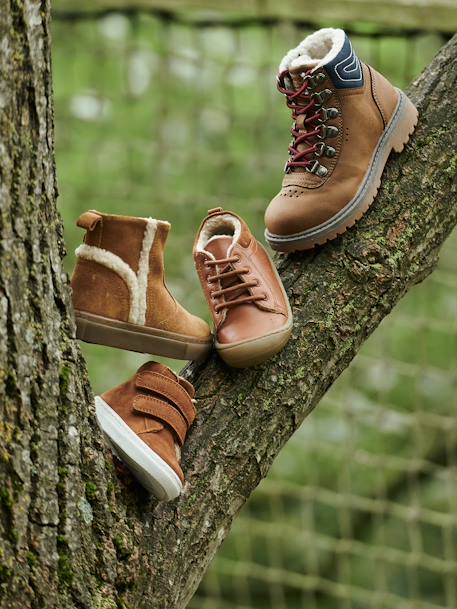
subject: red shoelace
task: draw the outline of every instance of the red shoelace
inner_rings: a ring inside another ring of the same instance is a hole
[[[287,97],[287,106],[291,109],[294,122],[291,132],[293,140],[288,149],[291,158],[290,158],[285,167],[286,171],[297,167],[306,168],[312,167],[316,160],[311,158],[305,158],[310,155],[314,155],[319,152],[321,142],[316,140],[316,138],[323,139],[322,135],[323,131],[322,128],[323,124],[321,106],[316,100],[314,93],[310,89],[310,80],[312,73],[312,68],[304,73],[303,80],[303,84],[296,90],[288,88],[285,83],[285,78],[292,80],[289,70],[285,70],[278,75],[277,85],[278,91]],[[297,118],[302,115],[304,116],[303,125],[303,129],[297,129],[296,124]],[[305,144],[309,146],[303,150],[297,150],[301,144]],[[309,131],[305,130],[310,127]]]

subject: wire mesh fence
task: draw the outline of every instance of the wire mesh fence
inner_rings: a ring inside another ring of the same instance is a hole
[[[287,445],[267,477],[246,505],[190,604],[190,609],[449,609],[457,607],[457,372],[457,241],[452,237],[445,248],[437,271],[420,286],[414,288],[365,345],[355,360]],[[169,219],[173,226],[165,261],[172,290],[193,312],[206,316],[190,256],[193,235],[207,208],[220,204],[244,215],[260,239],[263,231],[263,210],[279,187],[289,139],[289,117],[275,86],[276,67],[285,52],[319,24],[245,20],[225,22],[222,18],[193,21],[167,13],[120,11],[113,13],[55,12],[53,28],[57,158],[61,210],[65,221],[70,253],[81,239],[73,225],[78,214],[89,208]],[[445,40],[443,34],[395,30],[350,24],[348,30],[360,55],[403,88],[422,70]],[[96,391],[117,383],[122,369],[127,377],[137,367],[141,356],[84,346]]]

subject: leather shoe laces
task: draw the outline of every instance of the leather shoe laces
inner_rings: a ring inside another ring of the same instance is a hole
[[[215,311],[218,312],[224,309],[245,303],[250,303],[267,299],[265,295],[255,295],[250,292],[250,289],[258,285],[258,280],[244,281],[241,276],[251,271],[248,267],[235,268],[235,263],[239,262],[239,256],[235,255],[230,257],[217,260],[207,260],[204,264],[208,267],[216,267],[221,265],[225,265],[220,272],[208,277],[208,284],[219,282],[221,289],[210,292],[212,299],[223,297],[223,302],[219,303],[215,305]],[[226,297],[235,295],[234,298],[228,299]],[[247,293],[247,295],[241,295]]]

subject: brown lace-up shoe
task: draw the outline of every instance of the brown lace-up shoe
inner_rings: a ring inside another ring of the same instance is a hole
[[[84,341],[135,351],[182,359],[202,359],[211,349],[212,339],[208,324],[185,310],[170,294],[164,282],[164,246],[170,227],[170,223],[147,218],[138,218],[103,214],[93,210],[81,215],[77,224],[86,230],[85,243],[76,249],[77,263],[71,282],[77,327],[77,337]]]
[[[265,250],[253,236],[244,221],[233,213],[216,208],[209,211],[199,230],[194,247],[195,264],[213,318],[216,331],[216,349],[227,364],[236,367],[248,367],[264,361],[282,349],[290,337],[292,326],[292,315],[287,297],[275,267]]]
[[[417,122],[417,111],[404,93],[394,87],[381,75],[369,66],[360,62],[343,30],[327,28],[310,35],[284,57],[279,69],[278,88],[286,97],[294,122],[288,160],[281,191],[271,202],[265,214],[266,238],[273,249],[286,252],[308,249],[334,238],[343,233],[365,213],[373,201],[379,187],[382,173],[391,150],[401,152]]]
[[[95,398],[96,404],[96,414],[99,425],[111,444],[115,453],[126,465],[146,489],[162,500],[171,500],[178,496],[182,489],[184,478],[180,465],[180,450],[184,443],[188,430],[196,415],[193,385],[177,375],[165,366],[154,362],[148,362],[141,367],[133,377],[126,382]]]

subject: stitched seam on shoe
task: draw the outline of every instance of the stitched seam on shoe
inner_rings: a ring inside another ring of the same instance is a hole
[[[184,394],[182,397],[189,400],[189,405],[194,419],[196,415],[196,410],[193,404],[191,399],[188,395],[186,391],[182,386],[161,374],[150,371],[142,373],[138,373],[136,378],[141,381],[148,375],[154,375],[154,378],[159,378],[161,381],[169,383],[175,383],[179,393]],[[185,418],[189,425],[190,425],[192,421],[188,421],[185,412],[181,412],[181,405],[176,402],[176,396],[174,396],[166,390],[162,389],[156,389],[147,385],[147,389],[154,391],[170,400],[170,401],[174,403],[172,407],[179,411],[181,415]]]
[[[371,90],[373,99],[381,117],[383,124],[383,129],[385,129],[387,125],[387,121],[379,99],[377,95],[376,87],[371,68],[367,65],[369,72],[370,76]]]
[[[133,401],[134,408],[137,408],[137,412],[149,414],[167,425],[172,429],[179,439],[181,443],[184,443],[185,437],[189,428],[189,425],[186,419],[178,409],[157,397],[148,396],[144,394],[137,394]],[[177,416],[180,420],[185,429],[182,432],[182,438],[180,435],[180,430],[175,428],[172,423],[163,418],[156,412],[152,409],[144,408],[140,406],[135,407],[135,403],[143,399],[147,400],[161,407],[171,410],[171,416]]]

